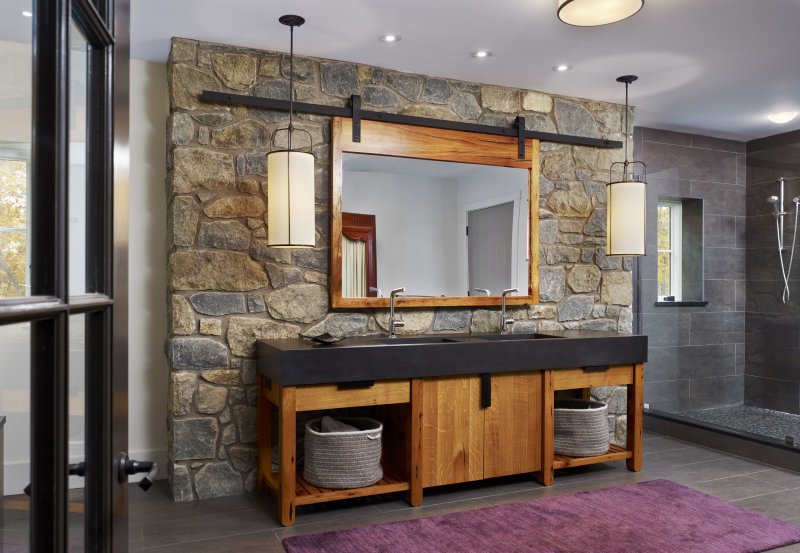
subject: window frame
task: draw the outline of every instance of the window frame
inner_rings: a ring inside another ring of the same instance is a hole
[[[670,249],[660,249],[657,242],[656,246],[657,254],[656,258],[657,264],[657,276],[658,274],[658,265],[660,258],[660,254],[667,253],[670,255],[670,282],[669,291],[666,295],[657,294],[657,301],[662,302],[666,301],[666,296],[673,296],[676,303],[682,301],[682,265],[681,261],[682,255],[682,201],[677,199],[659,198],[657,204],[657,210],[663,207],[670,208],[669,228],[670,244]],[[660,217],[657,217],[657,237],[659,231]]]

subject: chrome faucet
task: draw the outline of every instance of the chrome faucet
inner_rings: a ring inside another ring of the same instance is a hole
[[[514,319],[507,317],[506,312],[506,298],[507,294],[512,293],[516,293],[518,292],[517,288],[511,288],[502,291],[501,310],[501,322],[500,335],[508,335],[508,328],[514,324]]]
[[[400,293],[405,293],[405,287],[399,287],[401,288],[394,289],[390,291],[390,314],[388,326],[389,335],[387,336],[390,338],[396,338],[395,328],[402,327],[406,324],[402,321],[395,321],[395,300],[396,296]]]
[[[474,288],[476,291],[484,293],[486,296],[490,296],[491,295],[491,291],[489,289],[481,288]]]

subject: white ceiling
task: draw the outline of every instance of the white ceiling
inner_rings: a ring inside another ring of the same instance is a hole
[[[641,78],[630,89],[631,104],[636,106],[636,125],[701,133],[743,141],[800,128],[800,116],[785,126],[768,122],[766,114],[779,111],[800,111],[800,0],[647,0],[642,11],[625,21],[603,27],[579,28],[562,24],[555,16],[557,0],[234,0],[132,0],[131,5],[132,57],[163,62],[167,57],[170,37],[177,36],[269,50],[288,51],[289,30],[277,22],[278,16],[292,12],[304,16],[308,22],[294,33],[296,54],[351,61],[417,73],[538,90],[552,93],[623,103],[624,86],[614,81],[617,76],[634,73]],[[398,33],[403,39],[394,45],[380,42],[377,37],[387,33]],[[479,61],[469,54],[478,49],[489,49],[494,56]],[[565,62],[574,68],[564,73],[552,72],[552,67]]]

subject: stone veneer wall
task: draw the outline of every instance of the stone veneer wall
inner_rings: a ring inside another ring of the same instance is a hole
[[[330,312],[328,301],[329,178],[330,118],[299,114],[297,126],[311,132],[316,163],[317,248],[304,250],[268,249],[265,224],[266,153],[271,149],[275,131],[286,124],[288,114],[202,103],[197,99],[202,90],[228,91],[282,99],[288,98],[288,55],[173,38],[168,67],[170,110],[168,126],[168,278],[169,332],[167,349],[170,377],[168,425],[171,487],[176,501],[230,495],[254,490],[256,458],[256,371],[253,346],[257,338],[284,338],[323,333],[358,335],[384,332],[388,316],[384,311]],[[605,257],[605,181],[610,163],[622,159],[622,151],[545,143],[541,145],[540,215],[540,305],[513,309],[516,330],[587,329],[631,331],[631,260]],[[518,114],[524,114],[529,129],[621,140],[622,105],[550,95],[544,93],[410,74],[352,63],[297,57],[294,62],[297,100],[345,106],[351,94],[359,94],[368,108],[419,116],[509,126]],[[403,310],[406,325],[401,333],[498,331],[497,309]],[[610,430],[617,441],[624,440],[624,396],[614,388],[594,391],[611,402]],[[274,141],[278,147],[285,146],[285,132]]]

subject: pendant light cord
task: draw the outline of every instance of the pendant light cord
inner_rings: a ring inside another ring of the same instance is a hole
[[[290,105],[289,116],[289,127],[288,148],[291,153],[292,147],[293,121],[293,70],[293,35],[294,25],[290,25],[290,68],[289,99]]]
[[[625,136],[625,156],[624,169],[625,173],[623,176],[623,178],[627,179],[628,154],[628,133],[629,135],[628,126],[628,91],[629,83],[625,81],[625,112],[624,116],[625,126],[624,132]]]

